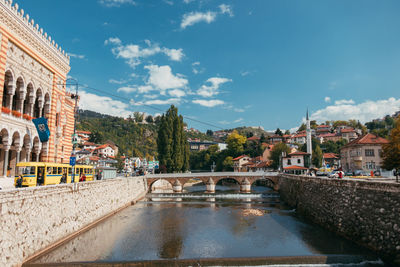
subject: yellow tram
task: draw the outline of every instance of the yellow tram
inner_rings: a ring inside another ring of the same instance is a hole
[[[22,187],[30,187],[40,185],[45,185],[60,184],[63,176],[65,173],[66,179],[66,183],[71,183],[72,177],[72,166],[68,164],[59,163],[41,162],[21,162],[17,164],[17,173],[22,176]],[[76,165],[75,170],[74,183],[79,182],[80,177],[84,176],[86,177],[85,181],[90,181],[94,180],[94,171],[93,166],[87,165]],[[15,186],[17,181],[18,177],[16,175],[15,182]]]

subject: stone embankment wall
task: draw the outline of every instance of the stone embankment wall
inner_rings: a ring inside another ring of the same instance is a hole
[[[143,178],[118,178],[108,180],[40,187],[18,189],[0,192],[0,266],[12,266],[19,265],[36,253],[57,243],[97,221],[131,204],[145,194],[147,190],[147,185]]]
[[[279,188],[281,199],[288,204],[296,209],[299,214],[326,228],[359,244],[375,251],[389,261],[400,264],[400,184],[385,182],[377,182],[361,180],[332,179],[315,177],[301,176],[282,175],[279,180]]]

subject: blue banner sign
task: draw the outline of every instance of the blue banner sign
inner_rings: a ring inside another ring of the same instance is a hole
[[[70,157],[70,164],[71,166],[75,166],[76,162],[76,157]]]
[[[49,140],[50,132],[48,127],[48,123],[46,118],[44,117],[39,117],[41,118],[33,119],[32,121],[34,124],[38,132],[40,141],[43,143],[43,142],[47,142]]]

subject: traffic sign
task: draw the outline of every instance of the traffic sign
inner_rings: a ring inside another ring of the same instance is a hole
[[[70,157],[70,164],[71,166],[75,166],[76,162],[76,157]]]

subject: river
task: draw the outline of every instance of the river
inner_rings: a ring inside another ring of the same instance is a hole
[[[295,210],[291,209],[280,202],[278,193],[267,187],[253,185],[251,194],[239,194],[239,187],[217,185],[216,194],[204,194],[205,186],[194,186],[186,188],[182,194],[176,194],[165,192],[148,194],[146,198],[135,205],[127,208],[36,260],[36,263],[93,261],[98,262],[107,262],[188,259],[215,259],[197,265],[230,265],[230,263],[249,265],[302,262],[313,263],[317,266],[328,266],[320,263],[326,262],[343,264],[354,263],[346,266],[383,266],[382,262],[369,251],[328,231],[305,221],[297,215]],[[165,260],[160,266],[168,265]]]

